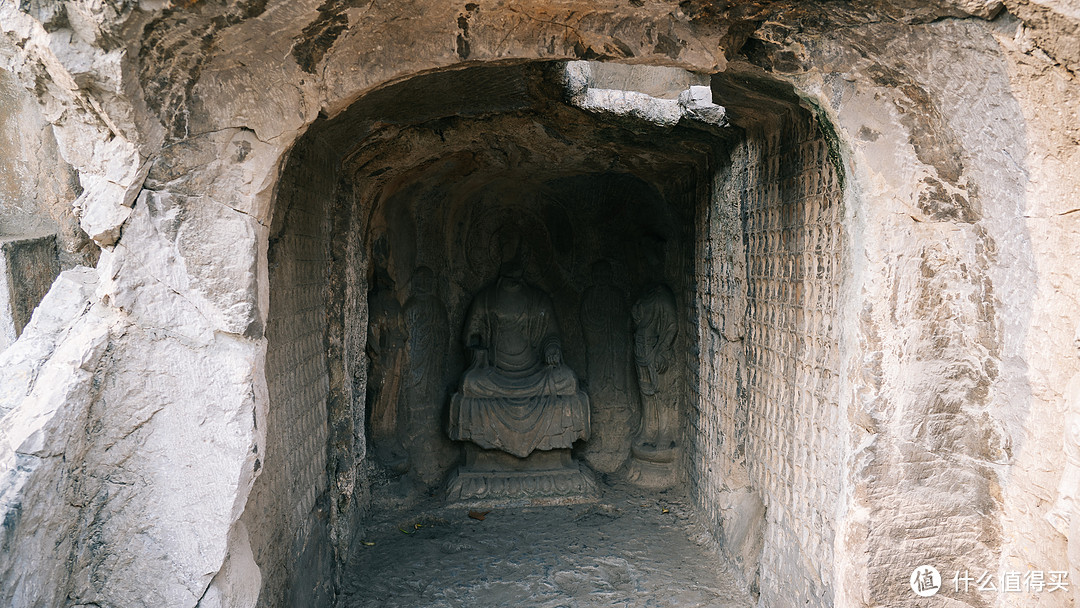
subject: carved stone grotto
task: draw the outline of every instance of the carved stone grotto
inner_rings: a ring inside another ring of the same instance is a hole
[[[604,494],[626,486],[653,502],[683,492],[714,559],[727,563],[758,607],[921,607],[907,582],[915,565],[932,564],[948,579],[957,572],[1075,572],[1080,527],[1076,417],[1077,193],[1080,189],[1080,16],[1066,0],[814,1],[539,0],[444,2],[393,0],[24,0],[0,2],[0,550],[0,606],[328,607],[346,603],[344,578],[377,515],[436,510],[450,501],[529,504],[599,497],[592,515],[604,516]],[[535,294],[510,316],[557,318],[559,331],[521,332],[520,351],[480,330],[480,343],[460,334],[501,269]],[[945,588],[935,600],[958,606],[1069,605],[1080,584],[1067,592],[986,596]],[[499,419],[482,403],[530,399],[558,406],[509,435],[474,421]]]

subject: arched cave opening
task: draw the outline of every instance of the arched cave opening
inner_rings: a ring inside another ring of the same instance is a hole
[[[267,381],[270,393],[265,460],[244,515],[264,584],[260,602],[325,606],[342,593],[344,565],[365,541],[373,514],[445,503],[447,482],[465,459],[465,448],[447,433],[450,403],[470,364],[462,335],[473,302],[511,258],[521,263],[525,281],[550,297],[561,335],[562,360],[589,395],[590,437],[574,442],[572,456],[599,477],[600,486],[636,481],[645,492],[684,491],[723,555],[752,594],[773,583],[758,578],[762,558],[796,563],[817,598],[831,593],[830,555],[839,481],[836,307],[844,265],[839,161],[826,124],[789,88],[747,72],[704,77],[668,67],[533,63],[483,66],[422,75],[367,93],[339,115],[318,121],[291,152],[279,182],[270,240]],[[633,309],[658,284],[670,291],[676,332],[663,366],[668,382],[658,419],[667,451],[658,465],[640,452],[646,405],[634,345],[638,324]],[[693,94],[705,90],[727,115],[696,116]]]

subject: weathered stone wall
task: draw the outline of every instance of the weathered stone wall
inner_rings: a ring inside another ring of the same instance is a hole
[[[836,169],[818,125],[802,117],[788,117],[775,131],[753,135],[747,140],[746,190],[742,192],[744,236],[747,260],[746,411],[745,460],[752,487],[759,488],[767,512],[760,580],[762,601],[767,605],[795,601],[795,605],[828,606],[833,604],[832,581],[834,524],[839,491],[843,438],[839,427],[837,310],[839,288],[843,273],[839,200],[841,193]]]
[[[804,113],[791,112],[767,128],[754,130],[731,152],[730,165],[718,171],[715,195],[700,210],[698,238],[701,315],[699,322],[701,393],[697,403],[698,449],[695,491],[709,521],[719,523],[717,532],[726,552],[741,565],[748,582],[759,590],[765,606],[795,600],[797,605],[832,606],[833,537],[839,490],[843,440],[839,427],[837,310],[843,246],[840,223],[840,187],[836,169],[819,126]]]
[[[249,531],[254,555],[264,582],[259,606],[281,605],[292,583],[303,577],[331,585],[331,572],[304,572],[312,567],[310,554],[331,552],[326,538],[326,506],[316,502],[327,489],[328,392],[329,384],[326,343],[330,241],[328,213],[334,201],[336,182],[333,158],[312,144],[293,151],[281,178],[268,251],[270,291],[266,334],[267,340],[266,371],[269,399],[265,430],[267,435],[264,459],[243,519]],[[306,605],[319,605],[318,595],[325,601],[329,590],[316,586]]]
[[[81,190],[76,171],[62,160],[51,124],[43,117],[35,99],[5,69],[0,74],[0,240],[5,244],[0,281],[0,350],[13,343],[59,271],[80,264],[93,265],[97,259],[97,248],[79,227],[72,204]],[[5,47],[0,43],[0,55]]]
[[[93,265],[97,258],[97,248],[79,227],[73,203],[81,192],[77,172],[63,160],[51,125],[43,115],[34,96],[23,89],[13,76],[5,70],[0,72],[0,151],[0,222],[0,237],[57,235],[61,263],[65,269],[79,263]]]
[[[698,201],[695,224],[695,264],[697,315],[690,326],[696,331],[697,355],[690,365],[689,424],[689,475],[692,493],[702,511],[703,519],[720,542],[726,554],[736,562],[746,582],[754,591],[759,570],[762,501],[749,486],[745,456],[747,416],[745,394],[745,369],[746,261],[741,212],[747,164],[745,144],[740,144],[728,155],[716,158],[709,192]]]
[[[842,405],[850,435],[841,497],[844,526],[837,530],[837,601],[916,606],[917,600],[903,575],[922,563],[935,565],[949,581],[942,593],[963,604],[978,606],[999,601],[992,594],[953,589],[952,578],[966,571],[975,575],[1061,569],[1057,558],[1030,553],[1022,566],[1003,567],[1005,528],[1017,516],[1007,514],[1002,493],[1012,484],[1008,470],[1030,447],[1019,422],[1039,406],[1031,401],[1022,348],[1030,323],[1031,243],[1022,218],[1026,204],[1022,122],[992,29],[976,21],[945,21],[851,43],[875,52],[873,61],[846,51],[834,56],[842,69],[822,102],[848,149],[849,175],[845,219],[852,243],[850,289],[842,300],[842,349],[850,353],[840,371]],[[1035,594],[1034,601],[1057,603],[1060,598]],[[956,82],[965,82],[970,94],[959,95]],[[1033,499],[1026,509],[1046,509]],[[888,46],[888,58],[876,49]]]
[[[336,187],[334,204],[329,213],[331,239],[329,245],[330,260],[325,339],[328,367],[329,391],[327,401],[328,425],[328,482],[329,534],[336,566],[347,560],[355,540],[364,534],[364,519],[371,505],[371,461],[367,458],[366,427],[366,399],[370,364],[366,351],[368,313],[369,255],[365,222],[359,219],[367,207],[363,189],[341,180]],[[334,582],[336,588],[341,572],[337,570]],[[312,598],[298,598],[308,602]]]
[[[1004,54],[996,80],[1006,76],[1020,117],[1013,114],[1017,129],[1023,124],[1023,138],[1016,142],[1016,131],[1001,134],[1010,156],[1024,169],[1023,195],[1008,195],[1021,209],[1006,208],[997,224],[1010,235],[997,258],[1024,272],[1004,272],[995,279],[1009,285],[999,298],[1015,307],[1028,308],[1027,314],[1017,315],[1015,309],[1002,312],[1003,320],[1019,317],[1020,321],[1005,321],[1013,336],[1007,341],[1014,377],[1025,378],[1026,390],[1014,391],[1004,399],[1011,409],[1027,412],[1012,420],[1017,445],[1004,492],[1005,513],[1003,563],[1009,569],[1023,571],[1031,564],[1047,564],[1047,569],[1069,570],[1074,605],[1080,600],[1077,591],[1080,574],[1076,510],[1070,514],[1072,528],[1067,532],[1050,529],[1051,513],[1047,509],[1069,491],[1068,455],[1077,445],[1066,430],[1077,403],[1076,376],[1080,369],[1075,339],[1080,293],[1074,271],[1077,224],[1076,201],[1080,199],[1080,145],[1080,84],[1074,67],[1077,63],[1076,36],[1059,35],[1061,28],[1076,28],[1048,5],[1025,7],[1040,10],[1060,24],[1045,23],[1034,26],[1013,21],[993,33]],[[1033,38],[1057,38],[1057,45],[1074,47],[1071,55],[1049,57],[1033,44]],[[1070,599],[1044,596],[1027,605],[1049,607]],[[1023,606],[1023,598],[1009,598],[1011,606]],[[1023,261],[1024,243],[1030,246],[1030,259]]]
[[[0,575],[6,583],[0,587],[0,604],[15,606],[60,606],[72,592],[73,573],[68,561],[75,555],[80,513],[70,482],[66,483],[80,467],[74,464],[86,454],[86,442],[82,440],[88,420],[87,405],[94,391],[94,376],[108,344],[107,322],[102,325],[104,309],[89,310],[98,276],[89,268],[63,272],[44,301],[48,313],[35,315],[22,339],[0,354],[0,419],[4,420],[0,457],[0,507],[4,514],[0,535]],[[7,415],[27,400],[34,400],[36,418],[15,424]],[[64,500],[57,500],[56,486],[64,487]],[[82,373],[71,375],[70,365],[76,364]],[[37,566],[27,569],[26,561],[36,562]]]
[[[674,279],[672,286],[678,300],[679,333],[676,339],[676,352],[680,353],[682,373],[679,379],[677,397],[670,405],[678,411],[677,445],[680,451],[680,462],[675,472],[677,483],[695,485],[710,476],[708,470],[720,463],[710,460],[706,461],[701,445],[708,435],[710,422],[703,417],[699,408],[705,389],[702,376],[704,370],[701,338],[702,282],[710,280],[699,273],[698,268],[701,263],[698,233],[701,229],[698,214],[702,201],[709,200],[713,184],[710,174],[717,155],[725,148],[716,140],[715,146],[700,164],[680,175],[673,175],[666,183],[666,196],[679,214],[679,246],[669,263],[671,268],[669,276]]]

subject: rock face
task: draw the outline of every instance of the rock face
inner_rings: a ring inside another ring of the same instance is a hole
[[[11,605],[62,605],[67,592],[53,583],[68,579],[71,575],[67,562],[74,554],[80,516],[78,507],[68,501],[75,499],[72,479],[75,473],[70,463],[84,458],[88,449],[79,432],[86,423],[93,396],[94,376],[107,347],[110,327],[108,311],[92,305],[97,275],[86,268],[62,273],[20,341],[3,352],[4,401],[0,408],[4,440],[0,447],[0,456],[4,469],[0,506],[4,513],[2,545],[5,549],[0,569],[6,582],[3,599]]]
[[[460,326],[469,295],[491,278],[486,245],[508,221],[524,222],[543,256],[530,277],[552,295],[572,367],[604,389],[602,439],[579,450],[616,475],[640,410],[636,381],[598,351],[631,339],[629,320],[606,342],[582,304],[596,261],[609,263],[608,293],[637,296],[649,248],[660,254],[679,317],[674,408],[680,457],[675,469],[761,606],[917,606],[908,578],[916,565],[936,565],[950,606],[1070,606],[1072,591],[991,594],[954,588],[952,576],[1067,571],[1072,532],[1067,470],[1066,385],[1080,370],[1072,343],[1079,292],[1073,268],[1080,175],[1080,14],[1065,0],[909,2],[551,2],[151,1],[102,3],[68,0],[0,5],[0,240],[55,242],[55,257],[29,254],[32,281],[0,280],[3,302],[42,302],[0,318],[0,417],[0,604],[15,606],[330,606],[341,583],[337,569],[360,536],[383,465],[367,444],[368,379],[368,298],[385,272],[407,327]],[[434,347],[406,339],[404,370],[430,369],[401,390],[397,433],[416,493],[438,485],[460,452],[438,429],[442,407],[465,362],[454,330],[427,330],[450,343]],[[421,267],[432,279],[419,291],[411,280]],[[445,348],[446,357],[429,363],[422,349]]]

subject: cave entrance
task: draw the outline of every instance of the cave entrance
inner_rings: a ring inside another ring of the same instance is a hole
[[[599,500],[571,507],[568,534],[598,518],[639,525],[638,532],[610,530],[610,538],[646,539],[659,528],[686,538],[689,529],[651,515],[699,522],[724,549],[725,561],[695,543],[671,551],[650,570],[655,573],[687,563],[731,564],[730,578],[756,594],[762,548],[776,542],[826,564],[832,532],[825,513],[838,466],[820,439],[836,409],[835,339],[831,315],[840,276],[839,195],[835,154],[816,119],[788,89],[751,75],[703,76],[675,69],[574,62],[488,66],[422,75],[369,93],[336,117],[320,120],[295,147],[282,173],[268,252],[270,279],[267,368],[270,395],[265,462],[245,514],[268,597],[306,605],[326,604],[336,595],[359,605],[391,598],[366,596],[355,577],[388,564],[389,554],[362,565],[363,551],[390,543],[378,530],[435,535],[439,549],[455,553],[454,517],[441,515],[446,481],[463,459],[463,447],[447,435],[448,404],[469,363],[461,334],[471,303],[511,257],[521,262],[525,281],[550,296],[561,334],[562,359],[590,395],[591,435],[573,445],[573,455],[598,476]],[[670,381],[660,408],[645,400],[635,358],[633,306],[659,285],[671,295],[677,331],[662,366]],[[582,582],[549,564],[546,576],[491,596],[491,606],[529,601],[512,595],[553,586],[570,594],[606,593],[602,585],[638,580],[645,554],[627,553],[577,567],[607,573]],[[552,511],[526,510],[490,523],[482,512],[458,512],[460,522],[530,530],[551,529]],[[651,459],[641,429],[664,425],[663,458]],[[409,597],[407,576],[395,590],[409,606],[437,588]],[[518,543],[554,547],[563,541],[524,535]],[[798,497],[808,492],[826,501],[808,508]],[[401,571],[431,568],[417,561]],[[636,504],[648,510],[625,517]]]

